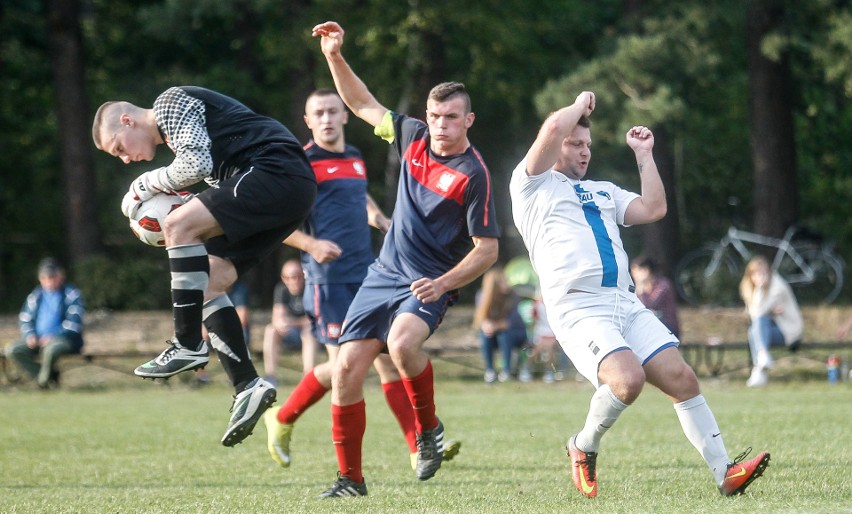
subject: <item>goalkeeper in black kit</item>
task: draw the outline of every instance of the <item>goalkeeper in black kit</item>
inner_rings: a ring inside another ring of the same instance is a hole
[[[158,96],[150,110],[124,101],[106,102],[96,111],[92,131],[95,146],[127,163],[153,160],[158,145],[165,144],[176,154],[170,165],[149,171],[134,179],[122,202],[122,213],[131,219],[141,203],[158,194],[173,192],[204,180],[211,186],[167,216],[164,228],[171,278],[171,290],[175,332],[167,347],[158,357],[136,368],[135,374],[144,378],[166,378],[182,372],[203,368],[208,363],[210,350],[201,335],[201,323],[206,326],[212,344],[236,391],[229,423],[221,443],[232,447],[250,434],[262,414],[277,399],[274,387],[259,377],[252,363],[237,312],[225,292],[237,278],[269,254],[307,218],[316,197],[316,178],[298,140],[286,127],[274,119],[257,114],[238,101],[219,93],[199,87],[172,87]]]

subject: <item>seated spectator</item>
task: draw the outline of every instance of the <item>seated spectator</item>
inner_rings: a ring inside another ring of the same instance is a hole
[[[750,387],[760,387],[768,382],[767,370],[773,368],[773,361],[769,351],[770,346],[781,345],[791,346],[799,341],[803,332],[803,319],[797,301],[789,284],[778,274],[772,271],[768,260],[760,255],[749,260],[739,287],[740,295],[744,302],[751,324],[748,331],[748,337],[753,365],[752,373],[746,384]]]
[[[653,312],[672,333],[676,337],[680,338],[680,329],[677,308],[677,298],[675,290],[670,280],[664,276],[658,275],[657,265],[653,259],[642,256],[635,259],[629,268],[636,287],[636,294],[644,306]]]
[[[523,347],[526,341],[526,326],[518,311],[519,296],[509,287],[502,267],[496,265],[484,274],[480,291],[476,295],[476,306],[473,323],[478,330],[485,367],[484,380],[490,384],[497,380],[504,382],[511,378],[514,349]],[[502,357],[502,367],[498,375],[494,367],[494,351],[498,347]]]
[[[84,344],[83,335],[84,304],[80,291],[72,285],[65,282],[66,278],[65,271],[57,261],[49,257],[41,261],[38,267],[38,284],[28,296],[19,314],[19,322],[21,338],[9,345],[6,352],[7,358],[13,361],[43,389],[59,385],[59,374],[57,363],[61,356],[80,352]],[[40,354],[41,362],[36,361]]]
[[[265,329],[263,343],[263,353],[265,380],[276,385],[275,375],[280,349],[294,350],[302,349],[303,370],[305,373],[314,368],[316,363],[318,345],[312,333],[311,324],[305,312],[303,301],[305,285],[305,277],[300,262],[294,259],[284,262],[281,272],[281,281],[276,285],[273,295],[273,306],[271,322]]]

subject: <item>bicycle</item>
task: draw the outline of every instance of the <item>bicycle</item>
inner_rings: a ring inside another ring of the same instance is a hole
[[[845,262],[834,250],[834,244],[803,228],[795,225],[790,227],[780,239],[738,229],[732,225],[720,241],[708,244],[685,255],[678,264],[675,271],[675,285],[681,298],[693,305],[733,306],[742,304],[738,294],[740,281],[747,262],[753,254],[748,245],[776,249],[771,268],[780,274],[794,289],[798,300],[801,304],[831,303],[837,298],[843,287]]]

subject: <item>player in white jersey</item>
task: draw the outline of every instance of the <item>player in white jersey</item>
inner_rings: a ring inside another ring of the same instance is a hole
[[[769,452],[762,452],[753,459],[743,462],[749,450],[730,461],[714,416],[700,392],[698,380],[677,349],[678,340],[636,297],[618,227],[655,222],[666,214],[665,191],[653,158],[654,136],[649,128],[637,125],[627,132],[626,143],[635,153],[641,181],[641,196],[608,182],[584,180],[591,156],[590,116],[595,109],[595,95],[583,91],[574,103],[548,116],[526,156],[513,171],[510,188],[514,220],[528,250],[540,283],[549,321],[561,345],[580,373],[596,387],[583,430],[570,438],[566,447],[571,462],[574,484],[587,497],[597,496],[596,461],[601,438],[626,408],[636,400],[646,381],[671,398],[685,434],[705,459],[723,496],[739,494],[769,465]]]

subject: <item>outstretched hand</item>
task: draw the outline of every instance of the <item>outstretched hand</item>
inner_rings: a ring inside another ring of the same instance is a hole
[[[644,126],[634,126],[626,133],[626,143],[634,152],[645,151],[652,151],[654,144],[654,136],[651,130]]]
[[[333,21],[329,21],[316,25],[312,30],[312,37],[321,37],[321,49],[323,54],[327,56],[339,52],[343,44],[344,31],[338,23]]]

